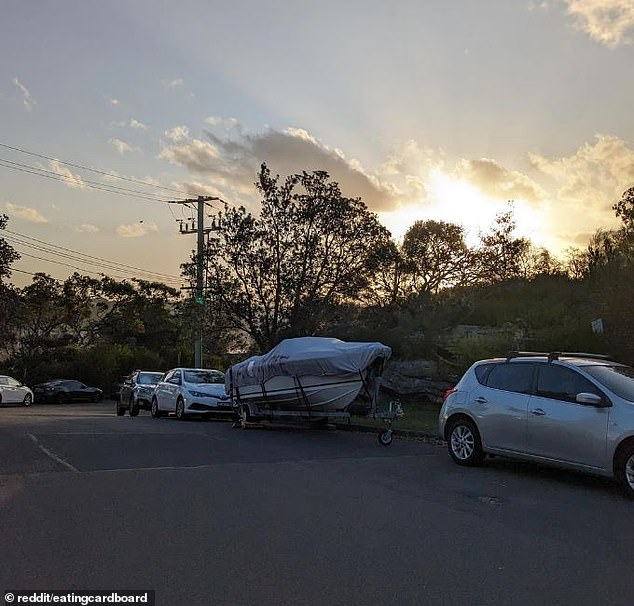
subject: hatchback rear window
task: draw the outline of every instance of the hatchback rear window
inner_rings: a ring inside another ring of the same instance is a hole
[[[634,368],[623,365],[605,366],[607,365],[598,365],[594,366],[583,366],[582,369],[615,394],[624,399],[634,402]]]
[[[487,379],[490,372],[494,365],[495,364],[481,364],[475,367],[475,374],[478,381],[481,385],[486,385]]]
[[[491,370],[487,379],[486,385],[491,388],[520,393],[530,393],[531,389],[534,365],[526,363],[502,363],[494,366]]]

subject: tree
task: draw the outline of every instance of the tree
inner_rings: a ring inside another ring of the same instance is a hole
[[[465,284],[468,273],[468,269],[472,261],[471,252],[465,242],[464,235],[464,230],[461,226],[441,221],[427,220],[429,221],[416,221],[408,230],[405,235],[402,247],[404,270],[408,279],[409,291],[414,294],[429,293],[438,293],[439,289]]]
[[[0,238],[0,283],[1,285],[4,278],[10,277],[11,273],[11,269],[10,268],[11,264],[20,258],[19,254],[4,238]],[[0,215],[0,230],[5,230],[8,222],[8,216],[3,214],[4,215]]]
[[[522,276],[527,279],[533,279],[539,276],[563,275],[565,272],[560,261],[555,257],[545,247],[539,247],[529,244],[520,256],[520,272]]]
[[[621,219],[623,226],[627,232],[631,233],[634,232],[634,187],[631,187],[623,192],[621,199],[613,205],[613,209],[617,217]]]
[[[489,233],[480,236],[481,245],[478,254],[479,273],[482,282],[491,284],[519,277],[522,275],[522,259],[530,247],[530,241],[525,238],[518,238],[513,236],[516,226],[512,209],[510,209],[497,215],[494,223]]]
[[[305,172],[287,177],[284,181],[272,176],[264,163],[259,173],[256,186],[262,197],[261,211],[257,218],[243,208],[226,208],[218,238],[210,240],[206,252],[208,272],[207,288],[209,304],[227,319],[227,329],[245,332],[260,350],[266,350],[286,336],[312,334],[322,329],[333,307],[346,301],[357,300],[368,287],[390,240],[390,234],[359,198],[345,198],[338,185],[323,171]]]
[[[178,291],[160,282],[149,282],[144,280],[120,281],[105,276],[92,285],[98,295],[95,304],[98,314],[91,324],[91,331],[95,334],[93,339],[114,344],[126,344],[145,347],[157,351],[176,343],[178,339],[178,332],[175,318],[170,306],[179,296]]]
[[[0,347],[6,350],[9,343],[13,341],[15,337],[14,328],[11,322],[11,318],[15,312],[19,298],[17,290],[12,286],[4,282],[4,279],[10,277],[11,273],[11,264],[21,257],[17,252],[5,239],[0,237],[0,343]],[[5,229],[8,221],[7,215],[0,215],[0,232]]]

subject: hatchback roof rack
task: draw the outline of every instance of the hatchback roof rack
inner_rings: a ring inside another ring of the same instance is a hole
[[[611,356],[603,354],[597,354],[582,352],[552,352],[549,356],[549,360],[554,360],[558,359],[562,357],[583,358],[602,360],[612,360]]]
[[[548,357],[550,354],[546,352],[519,351],[512,351],[507,354],[507,361],[508,361],[514,358],[529,357],[537,357],[541,356]]]
[[[512,351],[507,354],[507,362],[514,358],[529,357],[547,357],[549,362],[560,359],[561,357],[584,358],[602,360],[612,360],[612,357],[608,355],[579,352],[542,352],[520,351]]]

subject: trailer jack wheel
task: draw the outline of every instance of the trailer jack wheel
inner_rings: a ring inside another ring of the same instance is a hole
[[[240,425],[242,429],[247,429],[249,423],[251,419],[250,416],[250,412],[248,406],[244,405],[241,407],[240,414]]]
[[[378,435],[378,440],[380,444],[384,446],[388,446],[392,443],[393,439],[393,431],[390,429],[386,429]]]

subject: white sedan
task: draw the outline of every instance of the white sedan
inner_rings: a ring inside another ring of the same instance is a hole
[[[183,419],[192,414],[202,415],[219,414],[233,414],[230,398],[225,394],[224,373],[217,370],[182,368],[176,368],[168,372],[156,386],[151,403],[151,415],[156,418],[173,412],[178,419]]]
[[[20,404],[24,406],[29,406],[33,400],[33,392],[19,381],[11,377],[3,375],[0,375],[0,404]]]

